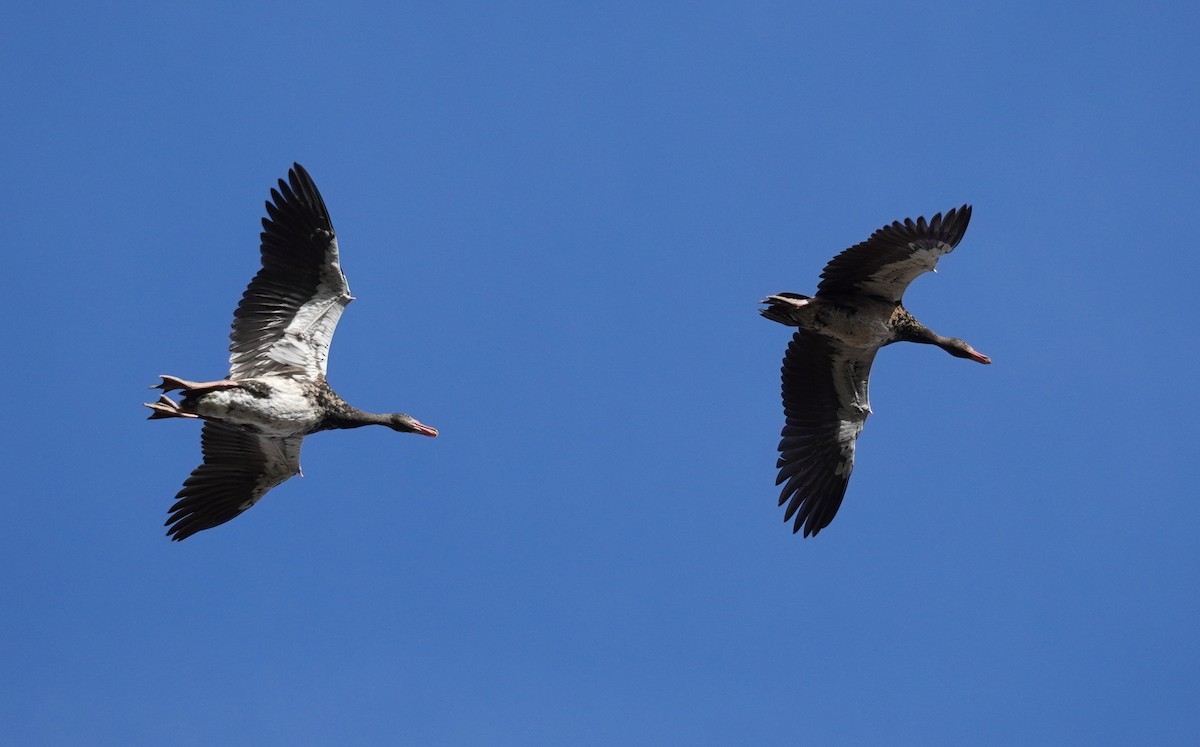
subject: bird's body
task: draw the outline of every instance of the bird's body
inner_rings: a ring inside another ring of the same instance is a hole
[[[323,389],[328,391],[328,387],[318,387],[316,383],[283,376],[264,376],[259,378],[239,380],[237,386],[206,391],[187,390],[180,405],[181,409],[198,417],[238,426],[258,435],[277,437],[307,436],[322,429],[323,413],[319,398]]]
[[[266,205],[269,218],[263,220],[262,267],[245,292],[236,312],[231,335],[230,375],[224,380],[195,382],[164,375],[157,389],[183,392],[178,403],[164,395],[149,405],[152,418],[192,418],[205,420],[201,441],[204,461],[185,482],[168,517],[169,533],[175,541],[228,521],[257,502],[268,490],[300,472],[299,454],[303,438],[318,431],[378,424],[401,431],[436,437],[437,431],[404,414],[371,414],[349,406],[329,386],[325,378],[330,341],[345,306],[353,299],[341,269],[338,247],[326,207],[309,175],[297,163]]]
[[[786,504],[785,521],[795,519],[793,530],[813,536],[830,523],[842,502],[853,467],[856,441],[871,410],[868,392],[869,372],[879,348],[900,341],[935,344],[954,355],[987,364],[991,360],[962,341],[934,334],[903,307],[901,300],[907,285],[921,273],[933,270],[939,258],[956,247],[966,229],[972,209],[968,205],[927,221],[923,218],[894,223],[875,232],[869,240],[844,251],[827,264],[814,298],[785,292],[766,298],[762,315],[781,324],[798,327],[783,362],[782,387],[786,423],[781,434],[778,484],[783,484],[779,504]]]
[[[892,324],[896,308],[896,304],[868,297],[860,299],[857,303],[841,303],[837,298],[805,298],[803,305],[791,305],[798,300],[793,298],[763,310],[764,315],[783,324],[819,332],[850,348],[876,349],[893,341],[894,331]]]

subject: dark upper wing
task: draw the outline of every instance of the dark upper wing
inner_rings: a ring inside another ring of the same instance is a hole
[[[874,232],[868,240],[843,251],[827,264],[818,287],[818,294],[867,294],[899,303],[908,285],[919,275],[934,269],[940,257],[950,252],[962,239],[971,216],[971,205],[964,205],[943,215],[939,213],[927,222],[924,217],[893,223]]]
[[[330,341],[345,306],[352,300],[339,261],[338,246],[326,207],[312,179],[298,163],[288,173],[288,183],[279,180],[279,190],[271,189],[272,201],[265,204],[269,218],[264,218],[261,236],[262,267],[247,288],[235,312],[231,335],[230,377],[236,379],[268,374],[302,374],[314,379],[325,372]]]
[[[868,399],[868,378],[876,350],[858,351],[841,349],[830,338],[802,329],[795,333],[782,363],[782,395],[786,419],[779,448],[777,485],[783,484],[779,504],[787,503],[785,522],[795,516],[794,531],[804,530],[804,536],[814,535],[831,522],[841,504],[854,463],[855,442],[870,411]]]
[[[236,427],[213,421],[205,421],[201,441],[203,462],[185,481],[165,525],[169,526],[168,534],[174,540],[182,540],[195,533],[227,522],[249,508],[271,489],[299,472],[299,457],[302,438],[274,438],[256,435]]]

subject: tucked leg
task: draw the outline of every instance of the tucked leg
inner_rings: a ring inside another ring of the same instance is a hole
[[[144,403],[144,405],[153,411],[148,419],[157,419],[178,417],[183,418],[199,418],[194,414],[182,411],[179,404],[162,394],[156,403]]]
[[[238,387],[237,383],[226,379],[207,382],[194,382],[167,375],[161,375],[162,380],[160,384],[151,386],[152,389],[160,389],[165,392],[181,390],[198,393]]]

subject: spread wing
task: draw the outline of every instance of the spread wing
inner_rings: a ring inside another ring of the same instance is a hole
[[[905,220],[903,224],[897,221],[874,232],[868,240],[845,250],[831,260],[823,270],[818,288],[818,295],[859,294],[874,296],[893,302],[899,302],[909,284],[920,274],[934,269],[940,257],[950,252],[962,240],[971,216],[971,206],[966,205],[943,214],[939,213],[927,222],[924,217]]]
[[[855,443],[869,413],[868,380],[876,349],[862,351],[842,348],[828,337],[801,329],[795,333],[782,363],[782,395],[786,420],[779,446],[777,485],[784,484],[779,499],[780,506],[786,504],[785,521],[795,518],[793,532],[804,528],[804,536],[815,535],[832,521],[843,499],[854,464]]]
[[[313,380],[325,373],[330,342],[345,306],[353,299],[339,263],[338,246],[326,207],[309,174],[297,163],[288,173],[288,184],[280,179],[278,190],[271,189],[272,201],[265,204],[268,216],[262,220],[261,247],[262,267],[247,288],[235,312],[231,335],[230,376],[234,380],[269,374],[301,375]]]
[[[252,506],[270,490],[299,472],[299,460],[302,438],[275,438],[253,434],[238,427],[207,420],[203,427],[201,442],[203,461],[185,481],[165,524],[172,539],[182,540],[197,532],[217,526],[232,519]]]

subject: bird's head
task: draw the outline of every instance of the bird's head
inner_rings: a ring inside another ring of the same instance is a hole
[[[956,357],[970,359],[982,364],[991,364],[991,358],[977,351],[963,340],[956,338],[949,338],[942,347],[948,352]]]
[[[438,433],[437,429],[421,423],[407,414],[399,413],[394,413],[389,416],[387,425],[398,432],[415,433],[430,437],[437,437]]]

